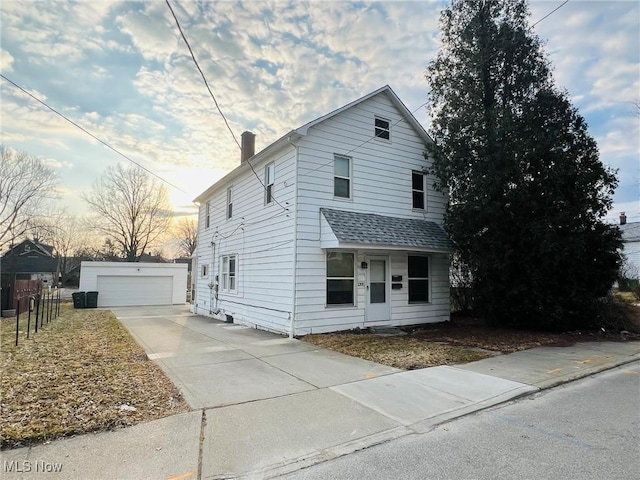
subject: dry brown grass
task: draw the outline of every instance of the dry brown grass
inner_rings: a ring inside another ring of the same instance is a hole
[[[437,343],[427,342],[407,336],[383,336],[368,334],[339,333],[341,334],[328,334],[308,335],[302,338],[310,343],[349,355],[397,368],[409,370],[435,366],[456,364],[469,362],[486,358],[491,355],[485,352],[472,350],[464,347],[445,345]]]
[[[143,350],[110,311],[94,310],[74,310],[70,304],[62,305],[61,315],[29,339],[25,337],[26,319],[22,322],[19,346],[15,347],[15,319],[2,319],[0,326],[0,367],[2,374],[0,381],[1,402],[0,429],[0,443],[3,448],[14,448],[59,437],[126,426],[186,411],[188,406],[177,389],[157,365],[147,359]]]

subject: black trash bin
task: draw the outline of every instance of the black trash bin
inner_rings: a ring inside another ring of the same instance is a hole
[[[98,304],[98,292],[96,291],[88,291],[90,292],[86,292],[86,308],[97,308]]]
[[[81,309],[86,308],[86,293],[84,292],[73,292],[72,295],[74,309]]]

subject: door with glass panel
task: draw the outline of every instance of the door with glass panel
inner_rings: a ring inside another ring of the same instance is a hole
[[[367,262],[368,266],[367,271],[367,283],[366,294],[367,298],[366,311],[366,321],[371,322],[387,321],[390,320],[389,278],[389,262],[388,257],[380,256],[367,256]]]

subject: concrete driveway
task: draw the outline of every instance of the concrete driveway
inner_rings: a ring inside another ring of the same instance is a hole
[[[111,309],[145,349],[149,358],[156,361],[183,393],[185,399],[192,408],[211,408],[271,398],[320,389],[399,372],[400,370],[316,347],[308,343],[279,335],[238,325],[226,323],[190,313],[187,306],[159,306],[155,307],[122,307]]]

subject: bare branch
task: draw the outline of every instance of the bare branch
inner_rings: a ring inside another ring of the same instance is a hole
[[[152,178],[141,168],[126,168],[119,165],[107,168],[99,181],[95,183],[90,192],[83,197],[95,215],[92,227],[99,231],[119,248],[124,258],[129,261],[137,261],[141,255],[155,244],[166,233],[171,219],[166,213],[169,209],[167,189]]]
[[[58,198],[55,189],[59,182],[56,171],[45,164],[42,160],[24,153],[0,145],[0,247],[21,237],[30,229],[39,227],[42,218],[41,214],[47,200]]]

